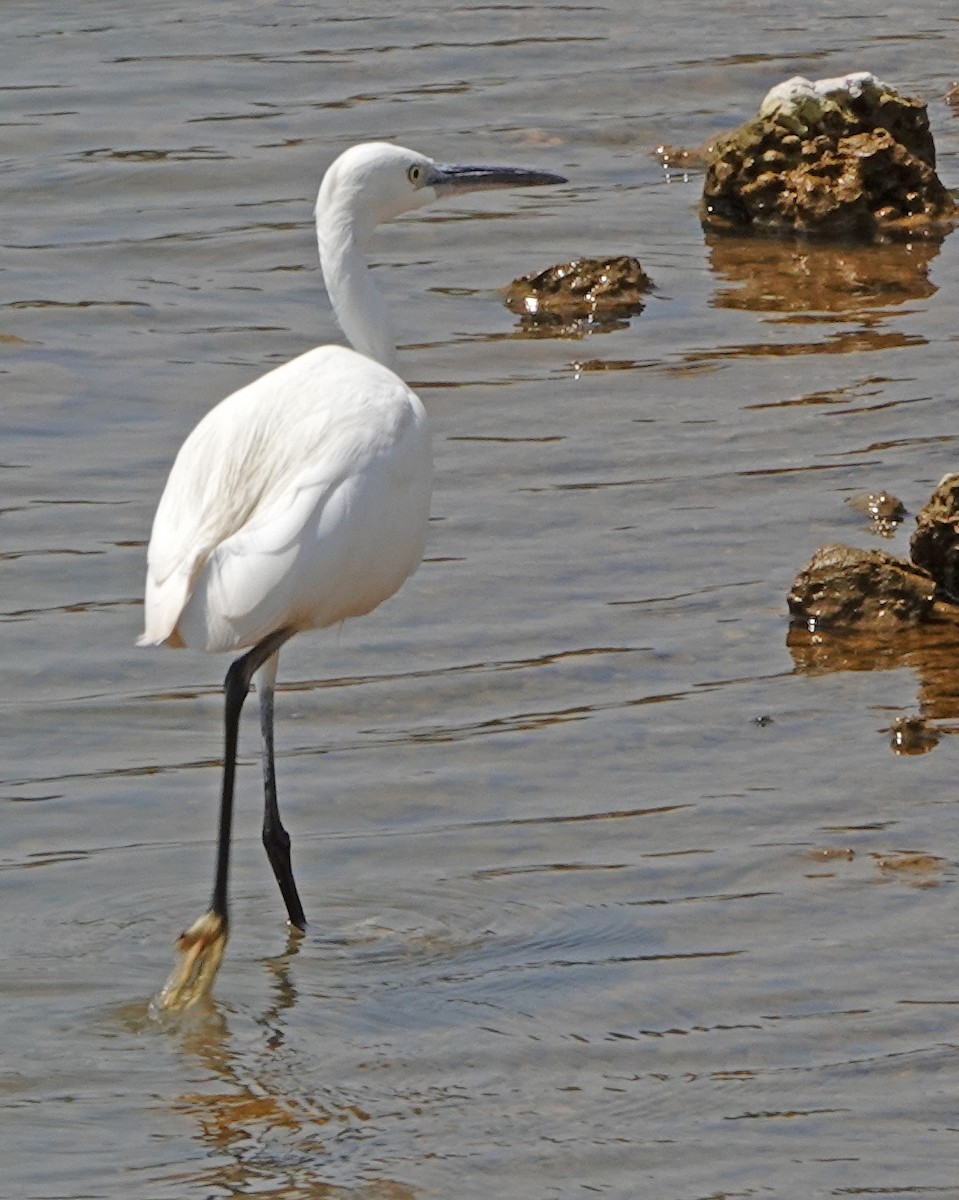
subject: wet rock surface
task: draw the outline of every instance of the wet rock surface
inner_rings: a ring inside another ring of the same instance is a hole
[[[620,327],[631,317],[641,313],[645,305],[644,298],[653,285],[636,257],[622,255],[605,258],[577,258],[516,279],[505,290],[505,304],[523,318],[524,326],[569,336]]]
[[[936,589],[934,580],[927,572],[904,560],[880,550],[863,550],[838,544],[821,547],[797,576],[787,597],[791,619],[808,630],[858,628],[865,625],[895,627],[914,625],[929,619],[932,614]]]
[[[945,232],[956,216],[956,205],[935,172],[935,150],[924,102],[902,95],[864,71],[838,79],[811,81],[798,76],[771,89],[755,117],[716,143],[705,181],[700,216],[706,229],[727,232],[745,231],[875,240]]]
[[[933,577],[942,595],[952,601],[959,603],[959,474],[948,474],[940,481],[929,500],[916,515],[916,528],[910,540],[910,554],[913,561]]]

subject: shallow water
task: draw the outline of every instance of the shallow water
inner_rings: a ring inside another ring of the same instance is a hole
[[[823,77],[865,67],[928,100],[944,181],[959,183],[959,126],[941,98],[955,71],[956,14],[944,3],[851,12],[815,2],[799,15],[761,4],[516,6],[360,3],[347,18],[304,3],[141,6],[39,2],[4,5],[2,126],[5,188],[0,348],[5,414],[2,450],[3,956],[0,1195],[15,1197],[450,1197],[958,1196],[955,742],[918,757],[892,754],[888,726],[920,711],[959,730],[959,694],[950,642],[857,653],[787,638],[785,592],[815,546],[833,540],[905,551],[910,522],[881,544],[846,498],[886,487],[915,510],[956,459],[954,403],[959,240],[866,252],[704,240],[694,213],[700,180],[664,171],[650,151],[660,142],[693,145],[748,115],[769,85],[796,71]],[[569,175],[565,188],[488,195],[418,213],[381,232],[376,271],[397,315],[404,370],[436,414],[437,478],[428,561],[397,597],[361,623],[299,639],[284,651],[278,702],[279,781],[310,931],[291,941],[259,843],[256,719],[244,725],[234,877],[234,933],[212,1010],[180,1024],[152,1022],[146,1004],[170,966],[173,935],[204,908],[212,868],[223,660],[137,649],[145,539],[170,459],[191,425],[226,392],[317,342],[337,336],[317,268],[310,212],[321,170],[348,143],[390,136],[446,160],[519,162]],[[643,313],[622,328],[577,339],[528,336],[496,291],[512,278],[580,253],[637,253],[657,286]]]

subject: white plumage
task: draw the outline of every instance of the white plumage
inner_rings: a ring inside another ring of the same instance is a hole
[[[305,921],[290,862],[290,839],[279,818],[273,757],[273,692],[279,648],[295,633],[366,614],[394,593],[421,562],[428,524],[432,466],[429,421],[421,401],[394,372],[396,350],[385,307],[367,269],[366,250],[376,225],[450,192],[563,182],[560,176],[518,169],[444,166],[420,154],[384,143],[367,143],[344,152],[325,173],[315,214],[321,263],[335,313],[354,349],[331,345],[313,349],[227,397],[200,421],[178,453],[157,509],[148,552],[144,632],[138,642],[215,651],[249,650],[233,663],[225,680],[225,747],[216,871],[211,908],[178,939],[182,957],[154,1004],[159,1008],[183,1008],[207,995],[220,965],[228,934],[228,881],[237,734],[240,712],[253,679],[259,695],[264,749],[264,844],[293,925],[302,929]]]
[[[210,412],[191,433],[176,458],[156,514],[149,548],[144,631],[139,644],[166,643],[210,651],[229,651],[253,645],[283,624],[296,631],[326,626],[367,613],[395,592],[421,560],[429,512],[431,468],[430,422],[418,397],[390,370],[344,347],[328,346],[312,350],[231,395]]]

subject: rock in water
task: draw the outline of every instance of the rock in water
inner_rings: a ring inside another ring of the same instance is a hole
[[[854,509],[870,518],[873,531],[885,537],[891,536],[902,522],[906,514],[905,506],[897,497],[885,491],[858,493],[847,498],[847,503]]]
[[[505,290],[505,304],[514,312],[526,318],[553,324],[575,321],[596,321],[623,320],[643,312],[645,295],[653,286],[636,257],[622,255],[605,258],[578,258],[514,280]]]
[[[910,555],[915,564],[929,572],[944,595],[954,602],[959,602],[959,474],[947,474],[941,480],[927,502],[916,515],[916,528],[910,540]]]
[[[705,181],[699,216],[707,229],[731,232],[749,231],[882,240],[891,236],[944,235],[956,217],[956,205],[935,171],[935,149],[924,102],[902,95],[865,71],[838,78],[813,81],[798,76],[774,87],[763,100],[756,117],[717,141]]]
[[[791,621],[810,630],[857,630],[899,628],[928,620],[932,614],[936,588],[935,582],[925,570],[880,550],[861,550],[843,545],[828,545],[817,550],[805,568],[798,573],[787,598]]]

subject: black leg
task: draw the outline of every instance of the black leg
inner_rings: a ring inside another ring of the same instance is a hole
[[[299,930],[306,929],[306,920],[293,875],[290,852],[291,839],[281,821],[277,798],[274,758],[273,718],[274,714],[274,690],[278,658],[275,652],[257,672],[255,680],[258,693],[263,750],[264,812],[262,831],[263,844],[286,907],[290,923]]]
[[[275,657],[280,647],[294,632],[284,628],[269,635],[231,665],[225,680],[225,745],[215,880],[210,910],[195,921],[178,939],[179,958],[175,968],[151,1006],[157,1011],[186,1009],[204,999],[214,983],[228,939],[228,883],[236,756],[239,719],[253,676],[267,662]]]
[[[228,883],[236,759],[239,719],[253,676],[292,634],[292,630],[281,629],[269,635],[244,655],[232,663],[227,673],[224,686],[225,698],[224,718],[225,732],[225,744],[215,879],[211,903],[211,911],[226,922],[228,915]]]

